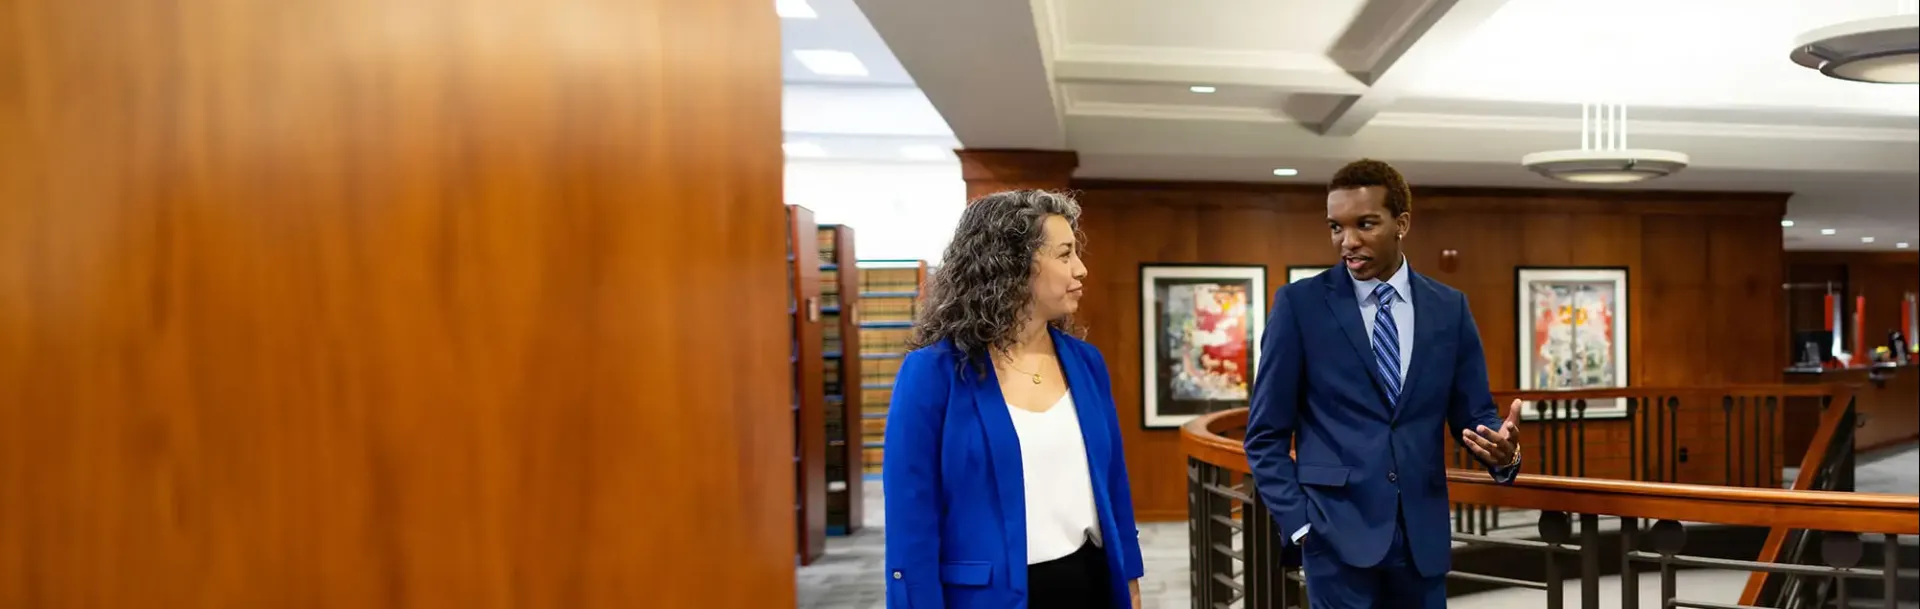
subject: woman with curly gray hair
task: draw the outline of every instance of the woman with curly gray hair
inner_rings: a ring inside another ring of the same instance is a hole
[[[1128,478],[1106,364],[1097,349],[1064,331],[1079,303],[1087,271],[1081,259],[1078,204],[1066,195],[1037,191],[1014,191],[985,196],[970,203],[927,289],[908,354],[897,375],[886,429],[884,466],[887,602],[889,609],[1137,608],[1143,567]]]

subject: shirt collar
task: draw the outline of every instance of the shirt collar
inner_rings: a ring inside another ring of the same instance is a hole
[[[1386,283],[1394,288],[1396,300],[1405,303],[1409,303],[1411,268],[1403,256],[1401,267]],[[1370,302],[1373,298],[1373,292],[1381,282],[1377,279],[1363,280],[1353,279],[1356,298],[1361,302]],[[1348,271],[1351,279],[1351,271]]]

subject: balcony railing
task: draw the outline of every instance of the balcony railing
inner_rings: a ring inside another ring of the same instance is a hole
[[[1920,496],[1806,490],[1839,485],[1836,451],[1850,449],[1851,403],[1844,388],[1796,386],[1512,394],[1546,415],[1522,425],[1535,460],[1513,485],[1497,485],[1479,468],[1448,470],[1449,499],[1456,505],[1455,553],[1484,548],[1539,554],[1534,579],[1455,570],[1450,583],[1541,590],[1549,609],[1565,607],[1566,582],[1577,578],[1577,607],[1598,608],[1604,576],[1618,573],[1622,607],[1639,606],[1639,572],[1659,571],[1661,607],[1827,606],[1849,607],[1855,592],[1871,591],[1893,608],[1901,578],[1898,535],[1920,535]],[[1193,606],[1197,609],[1306,607],[1304,583],[1278,532],[1251,479],[1241,440],[1248,413],[1243,409],[1211,414],[1186,425],[1181,435],[1188,458],[1190,561]],[[1609,424],[1629,431],[1628,465],[1620,478],[1582,477],[1591,430],[1583,414],[1596,400],[1628,400],[1626,418]],[[1776,422],[1788,398],[1812,398],[1822,424],[1805,457],[1796,489],[1780,489]],[[1743,559],[1689,553],[1688,533],[1703,530],[1683,523],[1771,529],[1765,547]],[[1756,573],[1739,605],[1685,596],[1675,572],[1689,568],[1731,569]],[[1680,442],[1721,441],[1724,452],[1712,485],[1670,481],[1708,476],[1696,463],[1690,471],[1679,457]],[[1874,534],[1884,556],[1864,565],[1862,534]],[[1533,524],[1531,533],[1517,530],[1517,520]]]

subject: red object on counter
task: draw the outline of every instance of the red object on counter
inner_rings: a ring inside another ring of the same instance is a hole
[[[1906,335],[1913,326],[1912,313],[1913,315],[1912,302],[1913,301],[1909,300],[1903,303],[1901,310],[1901,323],[1899,330],[1905,338],[1906,341],[1910,346],[1915,337]]]
[[[1831,332],[1835,331],[1836,310],[1835,312],[1836,298],[1833,293],[1827,293],[1824,299],[1824,312],[1823,321],[1826,331]]]
[[[1854,335],[1852,359],[1852,363],[1857,366],[1870,364],[1871,360],[1871,349],[1865,344],[1864,323],[1864,308],[1866,301],[1865,296],[1857,296],[1854,314]]]

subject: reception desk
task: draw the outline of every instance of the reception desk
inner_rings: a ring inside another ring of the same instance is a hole
[[[1792,384],[1840,383],[1855,388],[1856,412],[1862,419],[1856,434],[1856,452],[1878,449],[1920,438],[1920,380],[1920,371],[1914,364],[1862,367],[1808,372],[1788,370],[1785,382]],[[1787,408],[1782,427],[1787,463],[1799,463],[1818,423],[1818,408]]]

